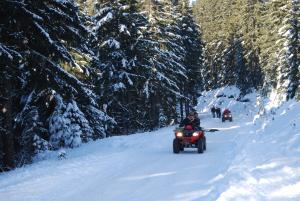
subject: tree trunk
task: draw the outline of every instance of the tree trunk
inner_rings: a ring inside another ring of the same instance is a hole
[[[186,100],[185,103],[185,109],[186,117],[188,115],[190,111],[189,110],[189,100]]]
[[[184,111],[183,100],[181,97],[180,102],[180,118],[182,122],[184,118]]]
[[[158,126],[159,122],[159,107],[158,98],[156,94],[152,94],[150,98],[151,107],[150,110],[150,129],[152,130]]]
[[[7,80],[5,86],[6,84],[6,89],[5,89],[7,93],[5,94],[7,98],[7,99],[1,111],[4,117],[4,127],[6,131],[6,132],[1,133],[3,136],[4,148],[3,146],[4,152],[4,161],[5,169],[9,170],[15,167],[14,160],[15,151],[14,146],[14,135],[12,123],[13,122],[12,113],[12,97],[11,93],[12,89],[11,82],[10,80]]]

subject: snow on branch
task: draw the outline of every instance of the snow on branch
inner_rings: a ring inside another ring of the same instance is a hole
[[[50,72],[56,81],[61,80],[65,80],[67,79],[68,84],[69,82],[69,87],[73,87],[75,91],[78,96],[80,95],[80,96],[84,95],[83,97],[87,99],[88,99],[91,104],[96,106],[97,105],[96,101],[97,97],[92,91],[93,90],[88,89],[88,86],[83,83],[76,78],[76,77],[71,74],[67,72],[62,68],[56,64],[54,63],[46,57],[37,52],[33,50],[32,50],[30,54],[31,58],[37,57],[36,60],[40,60],[44,62],[43,69],[44,70],[48,70],[48,74]],[[76,91],[74,87],[79,86],[76,89],[80,91]],[[64,79],[59,78],[64,76]]]

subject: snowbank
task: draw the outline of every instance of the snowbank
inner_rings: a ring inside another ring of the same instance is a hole
[[[256,104],[257,95],[254,90],[254,92],[242,97],[240,95],[240,91],[237,87],[233,86],[229,86],[227,87],[223,87],[215,90],[202,92],[202,96],[200,96],[198,100],[198,104],[196,108],[199,111],[203,113],[205,112],[209,112],[210,110],[213,106],[221,108],[222,112],[226,107],[232,111],[233,115],[233,116],[237,116],[244,115],[253,117],[258,111],[258,108]]]
[[[300,120],[300,102],[291,101],[285,103],[271,113],[265,114],[263,123],[243,149],[239,154],[231,171],[232,182],[224,192],[220,196],[218,200],[300,200]],[[266,105],[266,108],[273,108],[269,105]]]

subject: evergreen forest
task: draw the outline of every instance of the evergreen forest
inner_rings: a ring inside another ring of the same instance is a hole
[[[254,88],[266,96],[275,91],[284,101],[295,98],[300,99],[299,77],[300,25],[300,2],[296,0],[198,0],[191,2],[187,0],[0,0],[0,160],[0,172],[32,163],[34,158],[47,151],[78,147],[83,143],[117,135],[125,135],[152,130],[179,123],[197,104],[197,99],[203,90],[209,90],[229,85],[236,85],[245,95]]]

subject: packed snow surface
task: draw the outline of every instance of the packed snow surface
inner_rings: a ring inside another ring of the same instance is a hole
[[[7,201],[135,201],[188,201],[199,200],[203,201],[250,200],[281,200],[300,200],[300,104],[294,101],[288,102],[277,108],[266,109],[259,104],[269,104],[266,100],[257,102],[256,93],[250,94],[236,102],[239,97],[239,92],[235,87],[231,87],[203,93],[196,108],[200,112],[201,123],[204,128],[219,128],[218,132],[207,132],[207,151],[200,155],[193,149],[187,149],[179,154],[173,154],[172,150],[173,130],[175,126],[161,129],[154,132],[144,133],[127,136],[113,137],[87,144],[72,150],[65,150],[67,158],[59,160],[57,152],[49,154],[47,160],[40,161],[32,165],[9,172],[0,174],[0,201]],[[233,122],[222,123],[220,119],[212,118],[209,109],[213,105],[232,110],[233,114]]]

